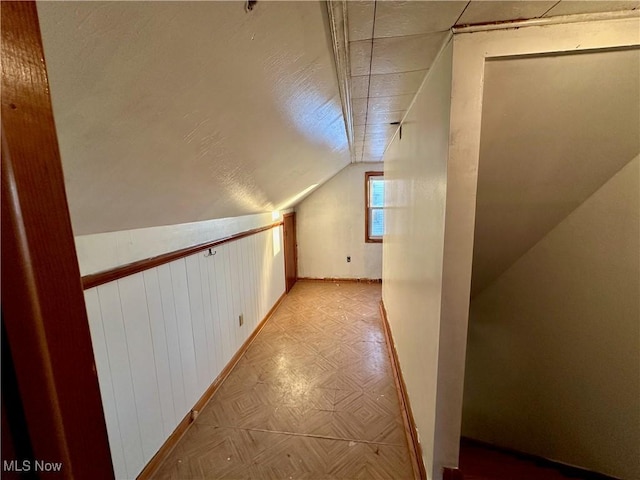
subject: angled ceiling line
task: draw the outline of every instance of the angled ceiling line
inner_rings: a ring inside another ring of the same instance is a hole
[[[562,1],[563,0],[557,0],[557,2],[555,3],[540,16],[543,17],[546,15]]]
[[[640,18],[640,9],[634,9],[632,10],[624,10],[604,12],[582,13],[533,18],[529,19],[520,19],[500,21],[457,26],[455,24],[451,29],[454,34],[479,32],[485,31],[515,29],[532,26],[543,26],[560,24],[583,23],[602,20],[622,20],[627,19]]]
[[[471,0],[469,0],[466,4],[465,6],[451,28],[453,28],[453,26],[457,25],[460,20],[464,14],[467,9],[468,9],[470,4],[471,4]],[[559,1],[561,0],[557,0]]]

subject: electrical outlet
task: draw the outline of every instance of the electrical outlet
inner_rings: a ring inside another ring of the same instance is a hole
[[[239,326],[242,327],[244,322],[243,314],[240,314],[239,317]]]
[[[348,264],[349,263],[351,262],[351,256],[347,256],[346,258]]]

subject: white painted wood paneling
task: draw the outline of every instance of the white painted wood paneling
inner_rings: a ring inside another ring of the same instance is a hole
[[[172,394],[172,386],[170,362],[165,324],[166,320],[163,312],[162,299],[157,268],[143,273],[147,302],[152,340],[158,390],[161,406],[163,430],[164,437],[170,435],[174,428],[177,420]]]
[[[214,323],[214,318],[212,314],[211,294],[210,296],[211,289],[209,271],[209,265],[213,263],[207,261],[203,254],[199,254],[200,283],[203,303],[204,323],[206,339],[208,378],[212,378],[217,375],[216,371],[218,363],[216,356],[218,350],[215,346]]]
[[[206,389],[208,385],[207,381],[208,373],[208,356],[205,324],[199,261],[199,255],[193,255],[186,258],[187,276],[189,300],[191,313],[191,320],[194,349],[196,364],[197,380],[195,394],[195,399],[199,398]]]
[[[101,309],[97,289],[85,290],[85,302],[87,310],[95,360],[106,422],[108,436],[114,468],[115,478],[126,478],[126,465],[122,439],[119,426],[117,409],[112,381],[110,373],[108,351],[103,326]]]
[[[221,315],[221,319],[220,324],[226,333],[226,338],[225,347],[227,347],[227,352],[225,355],[225,362],[229,361],[235,351],[235,323],[231,323],[233,319],[233,300],[231,279],[229,266],[230,262],[230,245],[223,245],[220,250],[221,258],[219,262],[215,262],[218,298]]]
[[[98,374],[100,379],[101,372],[108,371],[111,376],[115,400],[115,406],[125,460],[125,468],[128,476],[132,476],[132,472],[140,471],[145,462],[142,447],[132,379],[131,365],[128,351],[119,291],[117,282],[112,282],[107,284],[97,287],[102,317],[101,319],[109,358],[108,364],[97,365]],[[123,469],[120,464],[114,470]],[[105,407],[105,416],[109,412]],[[109,418],[107,424],[114,420]],[[96,358],[96,362],[102,359]],[[91,319],[90,323],[96,320]]]
[[[238,242],[229,243],[229,261],[224,265],[230,279],[230,284],[229,282],[231,296],[230,313],[230,318],[232,322],[235,322],[241,310],[241,300],[240,296],[241,288],[241,280],[239,277],[238,267],[240,266],[240,258],[238,254]],[[239,340],[244,332],[243,331],[243,327],[233,328],[234,338],[233,351],[237,350],[240,345]],[[237,267],[232,269],[232,265]]]
[[[225,263],[228,258],[228,248],[225,244],[216,249],[218,258],[212,263],[214,268],[215,278],[215,289],[214,291],[218,307],[218,315],[219,321],[215,323],[218,325],[220,332],[220,339],[222,347],[222,362],[224,366],[231,359],[233,352],[232,343],[233,333],[229,328],[228,321],[230,316],[229,309],[229,296],[228,291],[229,285],[226,280],[225,271]]]
[[[282,249],[273,249],[273,230],[268,230],[215,248],[216,255],[206,257],[203,252],[85,291],[85,296],[103,404],[116,478],[134,479],[214,380],[284,291],[284,260]],[[237,316],[244,313],[244,325],[239,328]]]
[[[142,273],[138,273],[124,278],[117,281],[127,344],[128,356],[129,361],[142,447],[145,458],[153,455],[163,442],[162,426],[162,417],[158,390],[148,309],[147,305],[145,288]]]
[[[194,404],[197,399],[197,368],[195,354],[195,347],[193,339],[193,329],[191,318],[188,283],[186,271],[186,262],[184,258],[171,263],[171,267],[173,292],[176,308],[177,324],[180,349],[185,397],[187,408]]]
[[[180,350],[177,318],[173,290],[172,277],[170,265],[166,264],[156,268],[158,274],[164,320],[164,324],[167,335],[167,344],[172,391],[173,400],[176,417],[176,424],[180,419],[181,412],[187,411],[189,407],[186,400],[185,393],[183,376],[182,359]]]

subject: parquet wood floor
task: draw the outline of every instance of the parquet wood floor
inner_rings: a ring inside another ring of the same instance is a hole
[[[398,399],[378,308],[381,292],[380,284],[305,282],[296,284],[231,373],[155,475],[158,479],[413,479],[413,474]]]

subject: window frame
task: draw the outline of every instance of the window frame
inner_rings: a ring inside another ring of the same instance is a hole
[[[375,209],[385,210],[385,207],[370,207],[370,177],[381,177],[384,179],[384,171],[367,171],[365,174],[365,201],[364,205],[365,209],[365,243],[383,243],[383,237],[373,237],[370,235],[371,215],[372,210]]]

